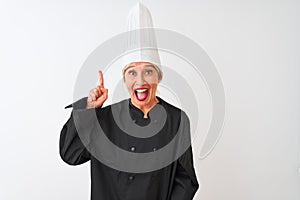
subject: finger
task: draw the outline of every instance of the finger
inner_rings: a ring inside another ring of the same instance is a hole
[[[101,105],[107,100],[108,96],[108,90],[103,88],[102,87],[103,91],[102,95],[98,98],[96,102],[99,102],[99,105]]]
[[[103,95],[106,100],[108,97],[108,89],[104,88]]]
[[[108,89],[104,88],[100,88],[100,90],[102,94],[106,94],[108,91]]]
[[[94,94],[97,99],[100,95],[100,90],[99,92],[98,88],[94,88],[93,91]]]
[[[102,94],[101,88],[102,87],[98,86],[96,88],[97,90],[97,94],[99,98]]]
[[[104,88],[98,85],[96,88],[97,88],[97,91],[98,89],[101,93],[101,88]]]
[[[91,92],[89,94],[93,102],[94,101],[96,100],[96,96],[93,89],[92,91],[91,89]]]
[[[105,93],[104,91],[103,95],[105,99],[105,101],[108,97],[108,89],[105,89]]]
[[[98,71],[99,75],[99,86],[104,87],[104,81],[103,74],[101,70]]]

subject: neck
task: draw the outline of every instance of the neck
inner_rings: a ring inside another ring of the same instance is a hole
[[[148,115],[148,113],[159,101],[155,96],[155,100],[154,98],[153,101],[152,100],[149,104],[141,106],[142,105],[137,105],[132,101],[131,101],[133,105],[141,110],[144,114],[144,118],[148,118],[147,113]]]

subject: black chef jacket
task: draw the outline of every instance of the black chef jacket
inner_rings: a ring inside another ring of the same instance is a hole
[[[143,173],[130,173],[116,170],[107,166],[96,159],[86,148],[81,141],[75,126],[72,114],[62,129],[60,136],[60,155],[63,160],[70,165],[79,165],[90,160],[91,172],[91,200],[192,200],[199,186],[193,165],[192,147],[191,146],[175,161],[163,168],[155,171]],[[138,138],[125,134],[120,134],[116,135],[114,130],[118,128],[114,122],[111,110],[111,105],[105,107],[96,108],[97,116],[101,116],[99,122],[105,133],[110,140],[120,147],[129,151],[142,152],[146,152],[153,151],[166,145],[172,138],[163,138],[167,131],[174,131],[178,126],[178,122],[176,122],[181,110],[168,103],[158,96],[159,103],[167,110],[167,125],[163,128],[161,132],[150,138]],[[138,125],[143,126],[149,124],[151,118],[144,118],[143,112],[132,104],[129,98],[128,100],[129,112],[131,117]],[[75,108],[79,108],[86,109],[86,97],[66,107],[66,108],[73,107],[73,113]]]

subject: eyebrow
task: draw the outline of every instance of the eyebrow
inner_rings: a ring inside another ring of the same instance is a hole
[[[150,64],[146,64],[142,66],[146,67],[154,67],[154,65]],[[137,66],[129,65],[127,69],[127,70],[133,67],[135,67]]]
[[[147,64],[143,66],[147,67],[154,67],[154,65],[150,64]]]

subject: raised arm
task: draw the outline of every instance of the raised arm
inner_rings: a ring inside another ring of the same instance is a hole
[[[60,137],[59,148],[61,158],[67,163],[71,165],[78,165],[87,162],[90,158],[90,154],[88,150],[89,141],[92,133],[88,130],[92,126],[93,121],[88,119],[91,117],[91,119],[95,111],[90,108],[101,108],[103,104],[106,100],[108,96],[108,89],[104,88],[104,80],[103,75],[101,70],[99,70],[99,84],[89,92],[89,96],[81,99],[70,105],[65,108],[73,107],[73,109],[70,117],[63,127],[61,131]],[[80,124],[81,121],[85,125],[81,127],[80,132],[83,136],[86,142],[84,146],[84,144],[78,133],[78,127],[76,127],[75,124],[78,126],[78,122]],[[74,118],[74,113],[76,113],[76,116],[85,116],[81,119],[77,117],[77,123],[75,123]]]

